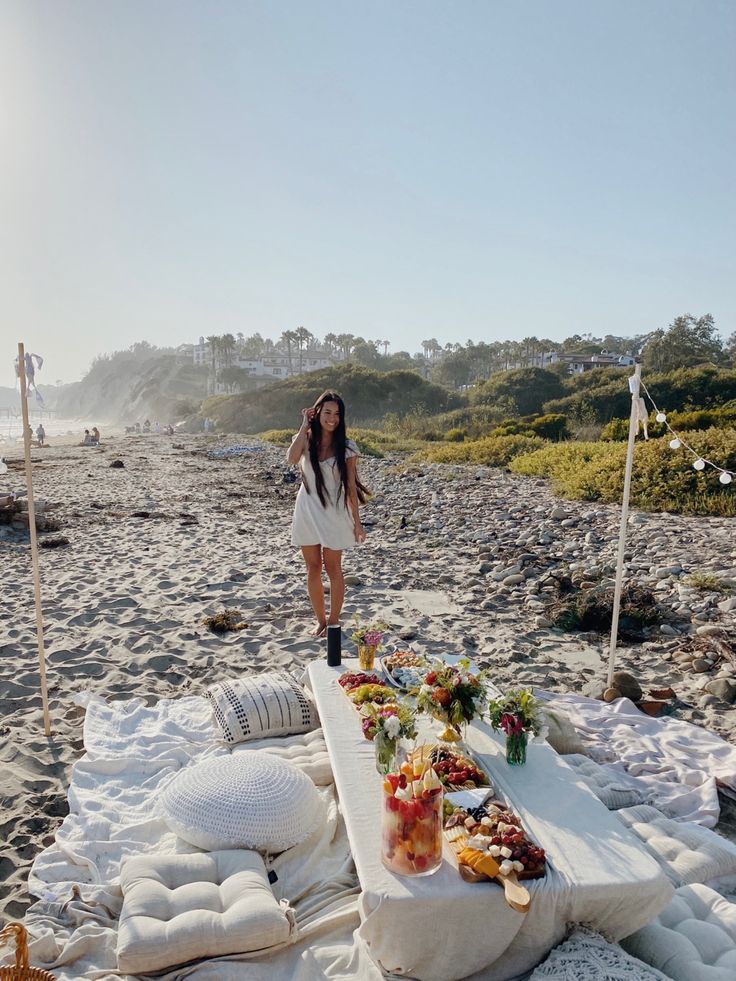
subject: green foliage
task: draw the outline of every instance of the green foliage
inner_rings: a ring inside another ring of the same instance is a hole
[[[608,442],[615,442],[628,441],[630,419],[613,419],[605,425],[601,431],[600,437],[601,441]]]
[[[287,429],[272,429],[259,434],[259,438],[264,441],[273,443],[279,445],[289,446],[295,433],[295,430]]]
[[[671,450],[668,437],[637,444],[632,475],[631,505],[643,509],[687,514],[736,516],[736,495],[731,485],[723,486],[711,469],[700,473],[693,469],[690,454]],[[563,497],[619,503],[622,497],[626,447],[623,443],[578,443],[566,442],[547,446],[537,452],[516,456],[509,465],[514,472],[550,478],[555,491]],[[715,428],[702,432],[682,434],[685,439],[706,457],[731,470],[736,469],[736,431]]]
[[[489,380],[478,386],[471,392],[471,402],[476,405],[497,405],[502,399],[515,405],[516,413],[524,415],[540,412],[544,403],[552,399],[561,397],[564,393],[563,383],[558,374],[541,368],[523,368],[506,372],[500,372],[492,376]]]
[[[685,584],[700,591],[731,592],[733,588],[729,583],[714,574],[697,570],[685,579]]]
[[[254,392],[231,396],[213,406],[209,412],[223,431],[246,433],[298,424],[302,408],[311,404],[322,391],[331,387],[340,393],[346,404],[348,431],[356,421],[380,418],[387,413],[406,414],[410,412],[429,415],[459,407],[465,403],[464,397],[428,382],[412,371],[395,371],[382,373],[348,363],[294,377]]]
[[[689,314],[676,317],[667,330],[657,330],[650,337],[643,353],[643,362],[646,369],[658,371],[670,371],[678,368],[695,366],[704,362],[721,362],[724,358],[723,343],[718,335],[712,315],[707,314],[697,319]]]
[[[463,442],[467,437],[467,430],[460,428],[452,428],[445,433],[444,439],[448,442]]]
[[[668,413],[667,419],[674,430],[681,431],[687,430],[694,431],[700,431],[714,428],[732,429],[736,424],[736,406],[732,407],[725,406],[721,408],[693,410],[689,411]],[[629,419],[614,419],[603,427],[600,439],[608,441],[626,441],[628,437]],[[650,417],[649,430],[649,435],[655,437],[662,436],[667,432],[665,424],[660,424]]]
[[[540,416],[530,422],[529,427],[534,434],[544,439],[555,441],[569,439],[571,435],[568,428],[567,416],[560,414],[555,414],[549,413]]]
[[[468,463],[491,466],[504,466],[518,454],[528,454],[544,446],[544,441],[535,436],[521,435],[507,435],[503,436],[491,436],[476,440],[455,444],[445,444],[429,447],[415,455],[414,459],[434,463],[442,463],[459,464]]]

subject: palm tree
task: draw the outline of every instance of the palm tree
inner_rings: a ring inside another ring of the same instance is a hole
[[[308,347],[310,343],[314,341],[314,337],[309,330],[302,326],[301,326],[293,333],[295,334],[299,357],[299,373],[302,374],[303,364],[303,349]]]
[[[354,334],[338,334],[337,340],[340,350],[346,359],[349,359],[355,340]]]
[[[324,338],[324,346],[329,354],[331,354],[337,345],[338,337],[333,333],[327,333]]]
[[[220,340],[225,367],[230,367],[232,360],[232,355],[235,349],[235,337],[230,333],[225,333]]]
[[[391,343],[389,340],[383,340],[379,342],[378,342],[384,349],[384,357],[387,357],[387,350]]]
[[[296,332],[289,330],[283,332],[280,339],[285,345],[287,350],[288,368],[288,374],[293,376],[292,353],[292,344],[297,341],[297,337]]]
[[[220,337],[217,335],[209,335],[206,339],[210,349],[212,360],[212,368],[213,376],[216,372],[216,356],[220,347]]]

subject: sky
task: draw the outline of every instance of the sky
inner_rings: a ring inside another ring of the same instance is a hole
[[[418,351],[424,338],[460,343],[535,335],[558,340],[575,333],[632,335],[667,326],[679,313],[713,314],[724,337],[736,329],[734,230],[736,226],[736,2],[713,0],[520,1],[352,0],[0,0],[0,263],[3,303],[0,384],[13,385],[12,363],[19,340],[47,359],[38,383],[79,380],[96,354],[124,348],[139,340],[172,346],[214,333],[259,333],[274,339],[301,324],[320,337],[329,332],[391,340],[390,350]]]

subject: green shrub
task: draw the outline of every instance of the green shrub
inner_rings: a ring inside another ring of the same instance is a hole
[[[532,420],[529,425],[532,432],[536,435],[546,440],[557,441],[569,439],[571,435],[568,428],[567,418],[564,414],[552,413],[547,413]]]
[[[505,436],[491,436],[458,444],[429,447],[417,454],[414,459],[428,462],[461,464],[466,463],[491,466],[504,466],[518,454],[524,453],[528,454],[545,444],[539,437],[522,435],[507,435]]]
[[[448,442],[463,442],[467,438],[467,434],[466,430],[459,428],[454,428],[447,431],[444,436],[444,440]]]
[[[732,485],[722,485],[711,468],[699,473],[693,469],[691,455],[683,450],[673,451],[669,446],[669,436],[637,444],[632,475],[631,504],[642,509],[688,514],[736,516],[736,494]],[[536,452],[515,457],[509,465],[514,472],[550,478],[555,491],[563,497],[619,503],[622,497],[626,446],[618,442],[598,443],[564,443],[549,445]],[[736,431],[713,428],[703,432],[683,432],[683,438],[707,458],[730,470],[736,469]]]
[[[628,441],[630,419],[620,419],[616,418],[607,423],[601,431],[600,438],[603,442],[613,442]]]
[[[259,438],[267,442],[274,443],[278,445],[290,445],[292,439],[297,429],[279,429],[281,430],[272,429],[259,434]]]
[[[667,420],[672,427],[677,430],[703,431],[712,428],[719,428],[728,429],[736,426],[736,408],[728,407],[711,409],[700,409],[683,412],[675,411],[667,414]],[[604,426],[600,438],[607,441],[626,441],[628,437],[629,419],[613,419]],[[653,414],[649,422],[648,430],[650,437],[664,436],[667,431],[665,424],[656,422]]]
[[[563,382],[558,374],[542,368],[532,367],[495,373],[490,379],[473,389],[470,396],[472,404],[494,406],[504,401],[514,404],[518,413],[522,415],[539,412],[546,401],[561,397],[565,391]]]

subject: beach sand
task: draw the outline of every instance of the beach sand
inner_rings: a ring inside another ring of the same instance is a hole
[[[31,901],[25,885],[32,858],[49,843],[67,810],[66,792],[72,766],[81,753],[83,714],[74,697],[88,690],[112,699],[173,697],[201,693],[206,685],[246,670],[295,669],[324,654],[323,643],[308,636],[314,619],[307,602],[301,556],[288,542],[296,485],[285,481],[284,448],[262,445],[259,452],[230,459],[209,459],[207,449],[229,443],[223,436],[117,437],[102,447],[56,446],[34,454],[35,497],[59,504],[53,514],[69,545],[40,552],[52,737],[43,737],[30,558],[28,543],[0,526],[0,563],[3,601],[0,610],[0,920],[21,917]],[[554,572],[585,580],[607,572],[614,560],[618,533],[618,509],[591,503],[558,501],[542,482],[490,469],[408,465],[399,456],[361,462],[361,473],[377,494],[363,512],[369,532],[365,546],[345,552],[347,595],[343,624],[355,613],[388,621],[392,637],[428,654],[466,653],[491,670],[497,685],[522,684],[569,692],[605,678],[606,637],[550,630],[545,609],[554,592]],[[684,574],[704,569],[736,583],[733,520],[635,514],[627,550],[630,577],[653,588],[669,615],[669,630],[655,629],[644,643],[621,647],[617,666],[634,671],[644,689],[671,686],[676,690],[675,714],[735,739],[736,709],[703,686],[732,679],[736,695],[736,664],[720,658],[698,671],[681,651],[695,637],[734,637],[736,610],[729,592],[704,592],[687,587]],[[226,607],[241,609],[249,627],[238,633],[215,635],[201,621]],[[733,807],[725,808],[720,830],[734,829]],[[23,470],[11,467],[11,486],[23,486]],[[21,461],[19,448],[8,458]]]

